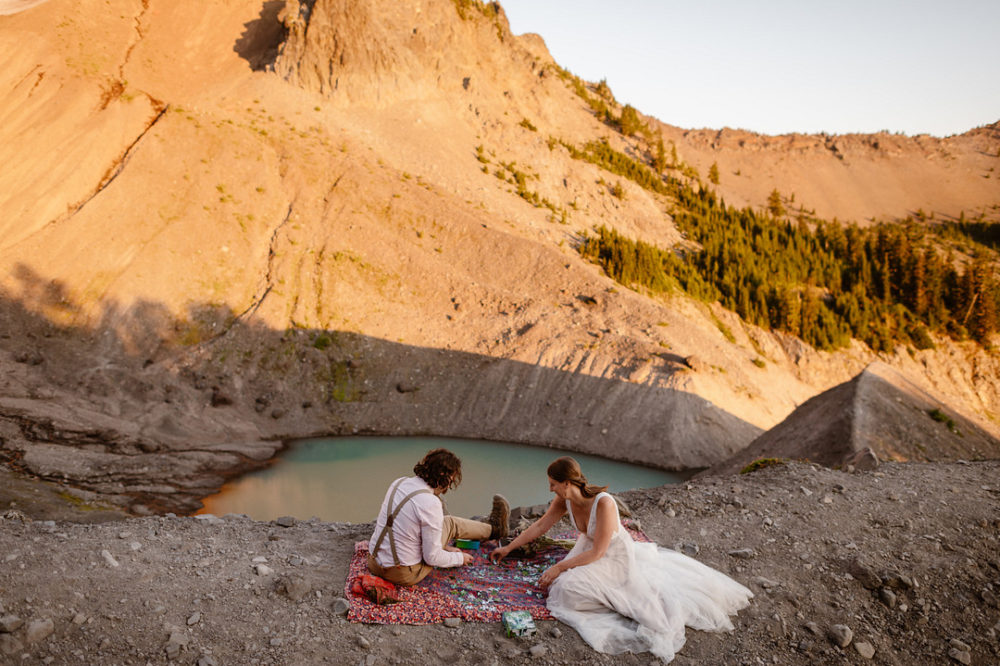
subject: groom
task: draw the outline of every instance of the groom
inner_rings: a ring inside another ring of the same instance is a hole
[[[505,538],[508,533],[509,505],[503,496],[494,494],[492,510],[487,523],[445,515],[440,496],[459,485],[462,479],[460,458],[446,449],[440,448],[429,451],[414,468],[415,477],[403,477],[393,482],[383,501],[369,545],[368,568],[370,572],[398,585],[411,586],[419,582],[435,567],[447,568],[471,564],[473,557],[448,544],[454,539],[488,540]]]

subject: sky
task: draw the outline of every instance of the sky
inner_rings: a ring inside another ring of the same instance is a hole
[[[500,0],[515,34],[540,33],[557,63],[587,81],[606,79],[617,100],[666,123],[686,128],[736,128],[767,134],[828,132],[834,134],[888,131],[944,137],[1000,120],[1000,0],[842,0],[822,3],[815,0],[571,0]]]

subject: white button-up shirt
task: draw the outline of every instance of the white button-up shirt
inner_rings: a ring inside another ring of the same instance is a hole
[[[394,519],[392,529],[400,565],[414,565],[422,561],[432,566],[444,568],[460,566],[465,562],[462,553],[444,551],[441,543],[444,514],[441,501],[426,482],[418,477],[407,477],[396,488],[393,503],[394,510],[408,494],[419,489],[426,489],[432,492],[415,494],[403,507]],[[369,546],[371,552],[386,523],[389,497],[396,480],[390,486],[383,501]],[[384,567],[395,566],[387,532],[375,560]]]

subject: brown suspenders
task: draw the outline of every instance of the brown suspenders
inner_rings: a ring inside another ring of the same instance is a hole
[[[386,523],[381,532],[372,551],[372,555],[376,558],[382,543],[387,533],[388,533],[390,547],[393,558],[394,566],[400,566],[399,559],[396,550],[392,527],[395,519],[403,506],[413,497],[418,494],[425,493],[432,493],[428,488],[418,489],[406,495],[400,503],[393,509],[393,500],[397,489],[404,479],[400,479],[391,488],[388,501]]]

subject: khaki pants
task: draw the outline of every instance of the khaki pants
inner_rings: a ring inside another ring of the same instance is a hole
[[[400,586],[412,586],[419,582],[432,571],[433,567],[422,562],[415,564],[384,567],[377,563],[374,555],[370,553],[368,557],[368,568],[370,572]],[[492,532],[491,524],[445,515],[442,527],[442,547],[457,538],[483,541],[488,539]]]

